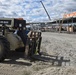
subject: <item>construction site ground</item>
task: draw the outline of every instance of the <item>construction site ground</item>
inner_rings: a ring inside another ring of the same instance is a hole
[[[39,60],[33,61],[27,60],[24,58],[24,54],[19,52],[11,52],[8,59],[5,59],[5,61],[1,63],[0,64],[0,75],[76,75],[76,34],[59,33],[47,32],[42,32],[42,39],[41,48],[41,52],[45,53],[44,54],[43,59],[45,60],[47,59],[48,61],[47,62],[41,61],[37,61]],[[49,54],[46,56],[44,55]]]

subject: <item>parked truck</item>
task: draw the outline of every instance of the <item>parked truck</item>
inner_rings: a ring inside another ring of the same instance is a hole
[[[25,30],[26,30],[26,21],[22,19],[10,18],[0,18],[0,62],[3,61],[4,61],[4,60],[9,54],[11,50],[15,50],[14,51],[21,48],[24,49],[24,45],[21,38],[16,34],[14,34],[15,31],[19,26],[20,23]],[[32,56],[33,55],[37,53],[37,52],[40,53],[40,48],[42,36],[41,38],[41,32],[33,31],[32,31],[30,35],[30,37],[28,37],[26,45],[27,45],[26,49],[24,50],[28,50],[28,53],[31,58]],[[29,40],[29,44],[28,42]]]

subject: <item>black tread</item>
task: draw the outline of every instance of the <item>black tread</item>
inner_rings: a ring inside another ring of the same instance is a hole
[[[2,50],[2,54],[0,56],[0,62],[4,60],[7,56],[10,50],[10,44],[6,38],[2,36],[0,36],[0,41],[3,46],[1,47],[3,47]]]

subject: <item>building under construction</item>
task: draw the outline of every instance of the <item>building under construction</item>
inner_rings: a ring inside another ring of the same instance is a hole
[[[60,19],[47,23],[51,25],[51,29],[54,29],[54,31],[65,32],[70,32],[68,33],[76,32],[76,12],[72,12],[74,13],[68,14],[63,15],[63,17],[64,18]]]

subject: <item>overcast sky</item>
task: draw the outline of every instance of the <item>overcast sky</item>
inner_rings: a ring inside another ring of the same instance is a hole
[[[40,0],[0,0],[0,17],[11,17],[9,18],[14,17],[12,18],[16,17],[15,18],[19,17],[17,18],[21,17],[28,21],[28,22],[31,21],[35,22],[36,21],[49,21],[48,17],[41,3],[40,4]],[[76,11],[76,0],[41,0],[46,8],[49,14],[51,19],[63,18],[62,17],[62,16],[65,12],[68,13]]]

